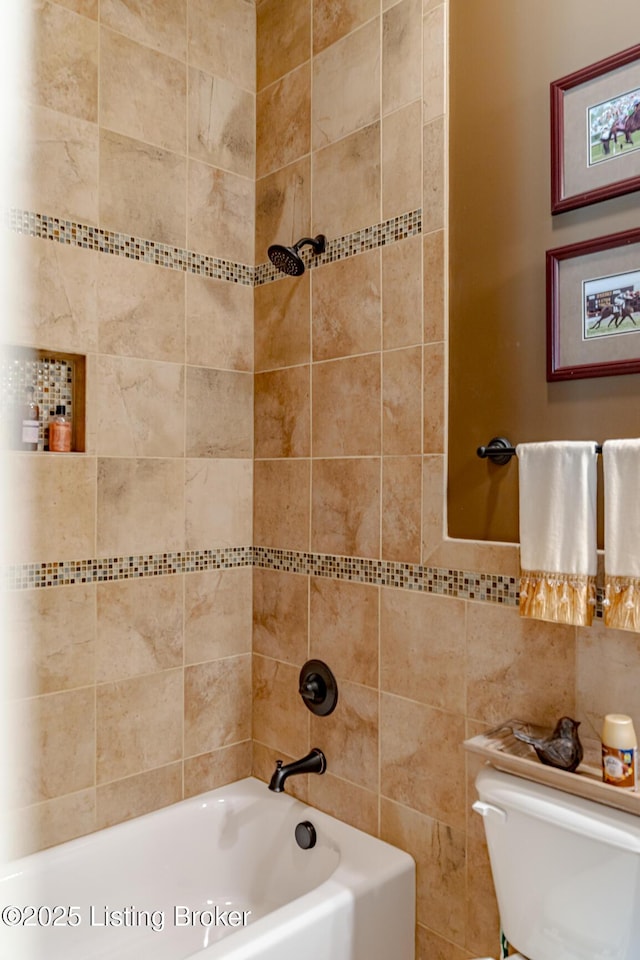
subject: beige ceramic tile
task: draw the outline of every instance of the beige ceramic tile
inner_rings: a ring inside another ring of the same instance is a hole
[[[326,49],[313,59],[312,143],[315,151],[377,121],[380,115],[380,24],[376,18]]]
[[[384,559],[413,563],[419,563],[421,554],[421,500],[422,466],[421,457],[384,457],[382,471],[382,550],[381,554]]]
[[[96,693],[97,727],[96,731],[97,755],[97,780],[99,784],[135,775],[180,759],[182,751],[182,733],[183,669],[176,669],[111,683],[99,684]]]
[[[385,693],[381,698],[380,718],[381,732],[381,791],[384,796],[405,804],[452,827],[464,831],[466,818],[465,799],[465,772],[463,744],[465,730],[464,717]]]
[[[101,31],[100,62],[100,122],[101,126],[133,138],[147,142],[178,153],[185,153],[185,136],[187,81],[185,64],[131,40],[104,27]]]
[[[445,539],[430,557],[434,566],[449,567],[453,569],[463,569],[486,573],[496,573],[517,578],[519,574],[519,548],[517,544],[505,544],[486,542]]]
[[[182,799],[182,763],[178,762],[120,780],[99,786],[96,790],[96,827],[100,829],[137,817],[177,802]]]
[[[193,758],[189,758],[184,761],[184,797],[190,797],[247,777],[251,775],[252,758],[251,741],[247,741],[220,748]]]
[[[97,588],[97,617],[96,682],[119,680],[181,666],[183,662],[182,619],[183,578],[176,575],[98,583]]]
[[[184,577],[184,627],[185,663],[197,663],[251,652],[252,613],[252,569],[241,568],[190,573]]]
[[[246,654],[185,667],[185,693],[184,748],[185,756],[195,756],[237,742],[247,740],[251,735],[250,691],[251,687],[251,654]]]
[[[87,584],[50,589],[24,590],[9,593],[4,605],[5,617],[2,643],[5,653],[3,660],[12,694],[19,698],[90,685],[94,682],[94,668],[96,617],[95,586]]]
[[[422,0],[403,0],[384,13],[383,19],[382,62],[382,109],[384,114],[392,112],[419,98],[422,90]]]
[[[308,659],[309,652],[308,639],[308,592],[309,578],[290,572],[253,567],[253,649],[255,653],[296,664],[300,666]]]
[[[445,145],[444,120],[440,118],[425,124],[423,139],[423,217],[422,227],[425,234],[442,229],[445,225],[445,206],[444,165]]]
[[[253,447],[253,391],[252,378],[247,372],[223,371],[191,366],[187,368],[186,395],[186,437],[187,457],[224,457],[245,458],[251,456]]]
[[[279,461],[256,461],[254,465],[255,476],[254,489],[254,545],[304,551],[309,549],[309,499],[310,467],[309,460],[283,460]]]
[[[156,0],[151,4],[143,0],[100,0],[100,19],[103,24],[140,43],[174,57],[185,60],[186,55],[186,38],[187,0]]]
[[[255,232],[256,239],[255,250],[255,263],[264,263],[268,261],[267,252],[269,245],[276,243],[291,245],[302,237],[309,236],[311,232],[311,158],[306,157],[282,168],[256,182]],[[316,232],[325,232],[323,227]],[[293,283],[301,283],[298,278]]]
[[[255,457],[308,457],[310,453],[310,367],[306,365],[288,369],[256,374],[254,381],[254,415]]]
[[[253,288],[246,285],[187,274],[186,279],[186,354],[188,363],[218,368],[251,371],[253,367]]]
[[[185,206],[186,160],[179,155],[103,129],[100,139],[100,223],[106,228],[181,247],[185,246],[186,217]]]
[[[600,736],[603,718],[608,713],[623,713],[631,716],[636,730],[640,729],[640,704],[638,700],[638,635],[633,632],[606,628],[601,619],[594,619],[591,628],[579,628],[577,632],[576,657],[576,706],[578,714],[584,725],[580,732],[587,737]]]
[[[208,165],[195,160],[190,160],[188,178],[188,247],[211,256],[251,265],[254,259],[254,224],[255,192],[253,180]]]
[[[381,596],[380,647],[381,653],[381,689],[463,716],[465,709],[465,676],[466,672],[465,603],[457,599],[382,587]]]
[[[381,168],[379,123],[374,123],[318,151],[313,156],[313,222],[318,232],[323,232],[331,239],[380,221],[380,172]]]
[[[49,800],[20,810],[12,817],[13,823],[7,853],[10,858],[18,858],[95,831],[95,790],[90,788]]]
[[[333,775],[328,771],[321,776],[309,777],[309,801],[311,805],[346,823],[373,836],[378,836],[378,798],[377,794]]]
[[[309,731],[309,719],[311,715],[304,705],[298,693],[299,667],[256,655],[253,659],[253,737],[261,743],[294,758],[300,758],[310,750]]]
[[[432,455],[423,458],[422,526],[422,562],[437,566],[447,566],[448,564],[437,563],[433,560],[442,542],[445,533],[444,526],[444,506],[446,494],[446,471],[444,457]],[[462,564],[461,569],[479,570],[474,565]],[[458,569],[460,565],[454,563],[453,568]]]
[[[380,9],[379,0],[314,0],[313,9],[313,46],[314,54],[318,53],[378,14]]]
[[[24,166],[12,170],[12,202],[25,209],[48,213],[58,217],[93,224],[98,223],[98,126],[93,123],[43,108],[33,108],[29,114],[31,119],[30,140],[25,152]]]
[[[463,830],[453,829],[429,817],[383,799],[381,807],[381,838],[409,852],[416,859],[416,878],[417,918],[419,922],[433,930],[458,942],[464,942],[465,929],[465,839]]]
[[[256,177],[262,177],[308,154],[311,143],[311,81],[310,64],[306,63],[262,90],[256,99]]]
[[[366,459],[349,459],[319,460],[313,462],[311,550],[350,556],[378,557],[380,549],[380,461],[376,458]]]
[[[308,363],[310,358],[310,295],[309,272],[298,278],[287,278],[255,287],[255,366],[256,372],[300,363]]]
[[[95,350],[97,342],[96,307],[96,278],[97,258],[90,252],[58,243],[16,235],[11,250],[15,258],[15,269],[10,273],[14,277],[22,273],[23,279],[15,285],[12,293],[11,336],[17,342],[60,351],[87,352]]]
[[[255,115],[255,97],[227,79],[189,68],[189,137],[188,144],[190,156],[210,164],[247,177],[253,177],[255,169],[256,146]]]
[[[158,457],[180,457],[184,455],[184,367],[180,364],[116,357],[100,356],[97,365],[97,448],[99,456]]]
[[[354,257],[328,264],[313,270],[311,279],[312,287],[313,322],[312,332],[314,360],[323,360],[380,350],[381,341],[381,324],[380,251],[375,250]]]
[[[257,9],[257,91],[261,89],[309,59],[311,52],[311,0],[262,0]]]
[[[100,353],[140,357],[151,360],[184,362],[184,277],[181,272],[116,256],[98,256],[97,261],[98,342]]]
[[[95,21],[78,15],[48,0],[38,0],[34,5],[33,33],[34,37],[32,91],[31,95],[33,102],[87,121],[97,122],[98,84],[98,26]]]
[[[333,713],[325,717],[311,716],[311,745],[319,744],[325,754],[327,761],[327,769],[343,779],[372,791],[377,791],[379,783],[378,766],[378,690],[341,680],[339,686],[339,696],[337,705]]]
[[[98,556],[116,556],[143,553],[171,552],[184,549],[184,464],[178,460],[156,459],[103,458],[98,461],[97,537]],[[78,556],[94,556],[82,553]]]
[[[95,698],[93,686],[56,693],[17,702],[12,711],[12,742],[9,748],[14,752],[15,776],[8,788],[7,798],[12,805],[28,805],[85,789],[94,785],[95,757]]]
[[[380,453],[380,358],[378,354],[314,364],[312,376],[313,407],[312,414],[312,448],[314,457],[352,456],[376,455]]]
[[[424,345],[424,372],[423,376],[424,388],[424,450],[425,454],[443,453],[445,442],[445,407],[446,403],[445,384],[445,345],[441,343]]]
[[[575,629],[564,625],[520,618],[518,608],[486,603],[469,603],[467,631],[469,666],[467,690],[467,713],[469,717],[494,725],[511,718],[519,718],[541,724],[553,724],[562,715],[575,715],[575,676],[576,660]]]
[[[416,960],[467,960],[472,957],[465,949],[452,943],[430,930],[418,924],[416,930]]]
[[[378,686],[378,588],[372,585],[356,583],[313,576],[311,580],[310,609],[310,656],[324,661],[329,664],[336,677],[372,687]]]
[[[422,348],[416,347],[407,349],[390,351],[383,353],[382,364],[383,387],[382,394],[383,436],[382,448],[384,455],[413,455],[422,453]]]
[[[98,19],[99,0],[55,0],[61,5],[77,13],[91,18],[95,20]]]
[[[424,269],[424,342],[429,343],[445,339],[445,239],[443,230],[438,230],[423,237]]]
[[[213,7],[208,0],[188,0],[188,52],[190,65],[224,78],[250,92],[255,92],[256,46],[256,13],[254,5],[243,0],[217,0]]]
[[[224,459],[220,460],[187,460],[185,468],[185,546],[189,550],[249,545],[252,541],[252,500],[253,466],[250,459]]]
[[[438,5],[424,16],[423,57],[423,85],[424,119],[425,123],[445,113],[446,40],[446,18],[444,5]]]
[[[10,519],[5,525],[5,557],[7,562],[24,562],[81,559],[95,556],[96,459],[74,454],[38,456],[25,453],[13,455],[3,466],[7,492],[7,512]],[[46,522],[36,522],[46,516]]]
[[[382,217],[386,219],[420,207],[422,203],[422,130],[420,122],[421,106],[419,100],[386,116],[382,122]]]
[[[414,345],[422,341],[422,281],[421,258],[421,237],[413,237],[392,244],[382,249],[382,332],[384,349]]]

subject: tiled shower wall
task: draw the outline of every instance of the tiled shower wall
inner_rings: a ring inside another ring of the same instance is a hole
[[[255,114],[255,7],[243,0],[157,0],[148,4],[115,0],[41,0],[33,4],[33,66],[24,106],[31,128],[28,163],[14,174],[11,201],[16,210],[12,218],[16,275],[11,315],[13,342],[87,355],[87,451],[83,454],[13,454],[10,468],[15,530],[9,562],[18,565],[20,590],[13,593],[5,639],[16,667],[13,685],[17,763],[14,798],[28,832],[22,848],[42,846],[102,827],[248,773],[251,765],[252,419]]]
[[[296,758],[318,745],[328,756],[328,773],[289,782],[287,787],[315,805],[410,851],[417,861],[417,960],[459,960],[498,953],[498,920],[480,818],[470,811],[477,762],[463,753],[462,740],[514,716],[550,723],[566,712],[582,720],[586,737],[593,736],[605,711],[623,709],[639,720],[637,698],[637,638],[618,632],[520,621],[515,603],[516,547],[448,540],[443,536],[446,438],[446,126],[445,71],[447,5],[426,0],[354,0],[350,2],[258,1],[257,100],[256,260],[261,261],[268,244],[324,233],[329,237],[366,234],[371,226],[422,208],[422,236],[410,236],[307,271],[302,277],[257,285],[255,293],[254,672],[254,772],[267,780],[277,757]],[[312,718],[296,693],[300,666],[309,656],[327,660],[339,679],[339,706],[328,718]]]
[[[328,754],[328,774],[289,784],[316,805],[408,849],[418,862],[418,959],[455,960],[497,952],[497,918],[480,826],[469,812],[475,766],[461,751],[463,738],[515,714],[547,723],[565,711],[596,727],[606,710],[635,711],[636,639],[630,634],[520,623],[515,605],[516,548],[450,541],[443,537],[446,438],[446,4],[422,0],[157,0],[151,5],[132,0],[40,0],[31,105],[33,144],[28,173],[15,176],[15,207],[39,216],[15,215],[20,230],[65,242],[16,236],[16,257],[24,271],[15,306],[16,342],[88,353],[88,452],[84,455],[17,455],[15,574],[42,588],[16,590],[10,646],[20,653],[15,690],[23,761],[15,795],[36,846],[64,840],[244,775],[252,768],[267,779],[276,756],[295,757],[317,744]],[[324,232],[337,252],[297,280],[274,280],[265,263],[267,245]],[[340,679],[340,702],[332,717],[313,721],[297,695],[298,668],[309,655],[326,658]],[[253,730],[249,668],[253,595]]]

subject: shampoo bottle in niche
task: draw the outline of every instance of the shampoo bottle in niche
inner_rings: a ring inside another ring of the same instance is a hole
[[[66,415],[66,409],[65,405],[56,405],[56,416],[51,420],[49,428],[49,450],[53,452],[71,452],[72,427],[71,422]]]
[[[34,398],[35,390],[33,386],[28,386],[26,393],[26,400],[22,407],[20,426],[20,436],[19,449],[34,451],[38,449],[39,425],[39,407]]]
[[[638,746],[632,720],[629,716],[620,714],[610,714],[605,716],[602,731],[602,765],[604,782],[624,789],[637,790],[637,774]]]

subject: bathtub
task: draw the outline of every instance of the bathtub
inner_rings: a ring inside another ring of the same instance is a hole
[[[414,953],[414,862],[410,856],[286,795],[270,793],[264,783],[248,778],[127,822],[4,865],[0,879],[0,957],[4,960],[175,960],[209,960],[412,960]],[[312,849],[302,849],[295,841],[295,826],[305,820],[314,825],[317,841]]]

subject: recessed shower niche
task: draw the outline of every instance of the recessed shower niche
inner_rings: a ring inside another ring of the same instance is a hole
[[[31,450],[37,453],[49,453],[50,425],[59,408],[64,408],[64,416],[71,421],[71,452],[85,452],[85,393],[86,359],[84,355],[20,346],[4,346],[1,362],[1,392],[3,409],[5,413],[2,440],[2,447],[19,450]],[[25,444],[22,439],[22,424],[29,401],[37,406],[37,426],[33,426],[33,443]]]

